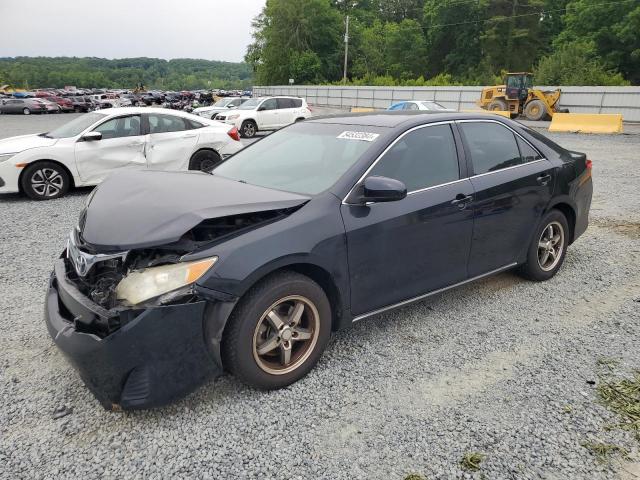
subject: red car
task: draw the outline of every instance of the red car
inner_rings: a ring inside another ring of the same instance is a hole
[[[60,97],[56,96],[49,96],[44,98],[45,99],[58,104],[63,112],[73,112],[75,109],[72,101],[67,98]]]

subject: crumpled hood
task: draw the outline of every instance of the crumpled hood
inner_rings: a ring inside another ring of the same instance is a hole
[[[57,139],[41,137],[37,134],[21,135],[0,140],[0,154],[11,153],[17,153],[32,148],[45,147],[53,145],[57,142]]]
[[[296,207],[308,201],[309,197],[247,184],[198,172],[179,172],[143,171],[118,173],[107,178],[96,190],[85,213],[81,232],[83,240],[93,246],[96,250],[111,251],[117,250],[121,251],[167,244],[177,241],[187,232],[204,220],[242,214],[253,213]]]

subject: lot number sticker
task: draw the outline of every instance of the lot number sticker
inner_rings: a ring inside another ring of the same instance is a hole
[[[337,138],[343,139],[364,141],[373,142],[380,135],[376,133],[365,132],[351,131],[345,131],[340,134]]]

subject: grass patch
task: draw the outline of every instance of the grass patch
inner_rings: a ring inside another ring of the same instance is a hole
[[[475,452],[468,452],[464,454],[460,464],[463,470],[470,471],[474,472],[479,470],[481,463],[485,457],[485,456],[479,453]]]
[[[628,456],[629,452],[624,448],[617,445],[603,443],[593,442],[586,442],[581,445],[591,451],[601,463],[605,462],[611,454],[620,454],[623,458]]]
[[[632,378],[607,380],[600,383],[597,388],[597,392],[602,403],[622,418],[622,422],[616,426],[620,428],[634,432],[636,439],[640,441],[640,370],[635,370]]]

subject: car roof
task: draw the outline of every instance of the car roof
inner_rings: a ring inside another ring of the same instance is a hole
[[[427,123],[431,123],[445,121],[478,119],[483,120],[496,120],[505,123],[509,122],[506,118],[499,115],[479,112],[479,113],[423,111],[383,111],[329,115],[307,119],[304,123],[325,123],[347,125],[356,125],[393,128],[400,127],[410,127]]]

